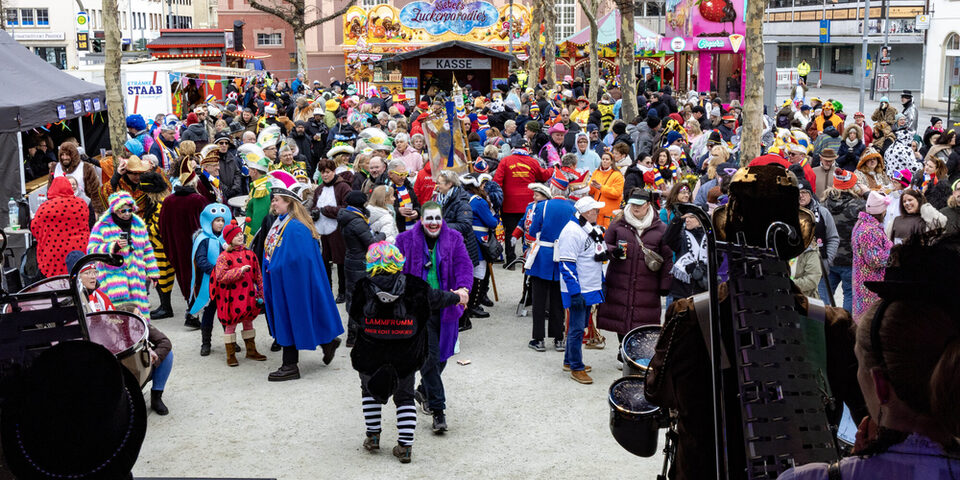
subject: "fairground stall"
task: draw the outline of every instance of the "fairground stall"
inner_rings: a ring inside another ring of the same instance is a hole
[[[343,42],[347,79],[362,85],[388,89],[392,93],[418,97],[432,85],[449,85],[454,73],[460,86],[470,85],[476,90],[487,91],[507,81],[510,52],[521,52],[526,44],[531,21],[530,9],[518,3],[498,8],[489,2],[438,0],[434,2],[415,1],[399,8],[384,4],[367,9],[356,6],[350,8],[343,17]],[[431,55],[405,56],[394,62],[391,57],[431,47]]]
[[[662,36],[643,26],[640,21],[634,20],[634,55],[637,62],[637,72],[640,73],[647,69],[654,72],[661,79],[666,69],[673,65],[673,55],[667,55],[659,50]],[[606,70],[611,74],[619,74],[619,66],[617,56],[621,31],[621,16],[617,8],[597,19],[598,31],[598,60],[601,71]],[[558,42],[557,63],[570,67],[570,75],[586,78],[589,72],[589,54],[591,30],[589,26]]]
[[[684,0],[673,6],[668,2],[666,17],[666,35],[660,42],[660,49],[672,54],[676,71],[672,81],[674,89],[681,91],[692,90],[717,92],[726,100],[736,99],[743,100],[742,75],[745,64],[745,37],[744,0]]]

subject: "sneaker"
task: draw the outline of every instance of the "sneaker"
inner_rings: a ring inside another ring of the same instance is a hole
[[[368,432],[365,439],[363,443],[363,448],[371,452],[378,451],[380,447],[379,445],[380,437],[380,432],[374,433],[370,433]]]
[[[545,345],[543,340],[532,340],[528,343],[528,347],[538,352],[545,352]]]
[[[554,341],[554,345],[555,351],[562,352],[566,351],[565,350],[565,343],[564,339],[555,339]]]
[[[397,444],[393,449],[392,452],[394,456],[398,458],[401,463],[410,463],[411,461],[412,446],[406,446]]]
[[[414,398],[417,404],[419,405],[422,412],[427,415],[432,415],[432,411],[429,407],[427,403],[427,399],[425,394],[421,389],[416,389],[414,394]]]
[[[447,431],[447,425],[444,413],[439,410],[433,413],[433,422],[432,429],[435,434],[442,434]]]
[[[591,372],[592,371],[592,367],[588,365],[585,365],[583,371],[587,372]],[[563,371],[571,371],[570,367],[568,364],[564,364],[563,367]]]
[[[571,378],[579,383],[584,384],[592,384],[593,382],[592,378],[583,370],[577,371],[571,371]]]

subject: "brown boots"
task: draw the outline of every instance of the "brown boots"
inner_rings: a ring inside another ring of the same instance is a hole
[[[256,333],[255,329],[243,330],[241,336],[244,341],[246,350],[246,358],[255,361],[263,361],[267,360],[267,357],[259,353],[256,348],[255,337]]]
[[[267,357],[259,353],[256,348],[255,339],[256,331],[253,329],[242,331],[241,336],[244,341],[246,350],[246,358],[255,361],[265,361]],[[236,356],[236,349],[235,344],[236,338],[236,334],[224,334],[224,339],[227,357],[227,365],[233,367],[240,365]]]
[[[225,334],[224,337],[225,346],[227,358],[227,365],[233,367],[238,366],[239,363],[236,357],[236,352],[235,348],[234,343],[236,339],[236,333],[232,334]]]

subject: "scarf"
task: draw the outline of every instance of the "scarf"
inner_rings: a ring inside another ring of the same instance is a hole
[[[401,208],[412,206],[412,198],[409,191],[404,182],[399,185],[395,185],[396,193]],[[416,219],[409,219],[404,217],[406,228],[411,228],[416,223]]]
[[[857,146],[857,145],[860,141],[859,139],[851,140],[849,138],[845,138],[844,141],[848,147],[852,148]]]
[[[924,179],[921,186],[923,190],[930,186],[936,186],[938,183],[938,177],[935,175],[931,175],[924,173]]]
[[[356,214],[363,219],[365,223],[369,224],[369,220],[365,212],[354,206],[348,206],[344,209],[350,212],[352,212]]]
[[[655,171],[654,182],[656,187],[661,188],[665,186],[665,182],[673,179],[678,172],[678,167],[672,161],[669,167],[654,167]],[[668,175],[664,175],[665,172]]]
[[[652,223],[654,215],[652,204],[645,217],[641,219],[636,218],[632,213],[631,209],[628,207],[623,210],[624,214],[624,220],[636,230],[636,234],[639,242],[640,236]]]
[[[129,234],[131,230],[132,220],[133,219],[132,215],[130,219],[124,220],[115,213],[111,211],[111,217],[114,222],[122,231]]]
[[[687,284],[691,284],[691,277],[687,270],[687,267],[697,263],[707,263],[706,234],[701,237],[700,242],[697,242],[695,237],[691,231],[684,229],[684,239],[687,253],[677,258],[671,271],[671,275],[676,279]]]

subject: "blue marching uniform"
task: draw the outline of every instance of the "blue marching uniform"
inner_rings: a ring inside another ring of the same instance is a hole
[[[553,259],[555,243],[559,237],[560,233],[573,216],[575,212],[574,203],[566,199],[552,199],[542,202],[543,207],[535,209],[533,218],[528,233],[531,237],[537,237],[539,233],[538,251],[531,267],[525,271],[528,275],[550,281],[560,281],[560,273],[558,265]]]
[[[473,212],[472,226],[479,247],[488,241],[489,235],[495,235],[495,231],[499,223],[499,219],[493,214],[489,203],[478,195],[473,195],[470,199],[470,206]],[[485,259],[488,260],[499,260],[497,259]]]

